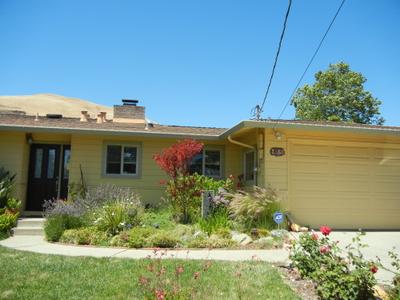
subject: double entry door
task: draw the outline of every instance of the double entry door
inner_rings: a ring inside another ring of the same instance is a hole
[[[43,211],[43,201],[58,198],[64,199],[67,198],[68,192],[69,164],[71,153],[70,145],[52,144],[31,144],[28,180],[27,201],[27,205],[26,210],[31,211]]]

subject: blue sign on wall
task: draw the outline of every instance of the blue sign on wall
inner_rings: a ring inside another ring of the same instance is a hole
[[[281,224],[284,220],[284,214],[280,212],[275,212],[273,215],[273,219],[276,224]]]

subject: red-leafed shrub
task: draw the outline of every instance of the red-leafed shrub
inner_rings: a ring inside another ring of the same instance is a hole
[[[201,204],[200,200],[201,188],[197,181],[198,174],[192,175],[189,174],[189,166],[191,161],[196,154],[200,153],[203,147],[203,144],[194,140],[186,139],[188,140],[181,141],[164,150],[159,154],[154,155],[154,159],[161,169],[165,171],[171,178],[168,182],[161,181],[160,183],[166,183],[166,198],[171,205],[175,212],[175,217],[184,223],[192,222],[193,217],[199,209]]]
[[[170,147],[165,149],[159,154],[154,155],[153,159],[154,159],[161,169],[165,171],[171,178],[175,179],[179,175],[187,175],[189,171],[189,165],[192,159],[196,154],[200,153],[203,147],[202,143],[191,139],[187,139],[179,142],[175,144]]]

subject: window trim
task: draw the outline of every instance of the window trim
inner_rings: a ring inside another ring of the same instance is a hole
[[[137,179],[141,178],[142,152],[142,143],[138,142],[131,143],[129,142],[109,141],[105,141],[103,147],[102,172],[102,177],[113,178],[132,178]],[[107,173],[107,152],[108,146],[121,146],[121,161],[120,172],[119,174]],[[137,152],[136,163],[136,174],[123,174],[122,172],[124,164],[123,155],[125,147],[135,147]]]

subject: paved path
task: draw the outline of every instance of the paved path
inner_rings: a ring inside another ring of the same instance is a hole
[[[84,246],[76,246],[53,243],[46,242],[41,236],[14,236],[0,242],[1,246],[7,247],[15,249],[45,254],[53,254],[71,256],[113,257],[122,258],[129,258],[136,259],[145,258],[154,254],[152,249],[137,249],[115,248]],[[209,259],[218,260],[237,261],[250,260],[256,258],[263,261],[274,263],[288,264],[288,255],[287,251],[282,249],[270,250],[227,250],[215,249],[213,250],[203,249],[197,250],[167,250],[167,258],[196,259]]]
[[[40,236],[14,236],[0,242],[0,245],[14,249],[46,254],[51,254],[73,256],[110,257],[139,259],[154,255],[152,249],[135,249],[82,246],[65,245],[56,243],[48,243]],[[254,258],[271,263],[285,264],[289,264],[288,254],[287,250],[282,249],[268,250],[227,250],[215,249],[213,250],[203,249],[197,250],[168,250],[166,258],[196,259],[206,259],[236,261],[250,260]],[[378,255],[384,265],[390,267],[390,259],[386,253],[394,247],[400,252],[400,232],[369,232],[362,238],[362,242],[370,246],[361,250],[366,258],[375,260]],[[354,232],[332,232],[330,237],[334,240],[338,240],[340,246],[344,249],[346,245],[350,243],[352,238],[357,234]],[[377,279],[382,283],[390,283],[393,277],[393,273],[380,269],[376,275]]]

